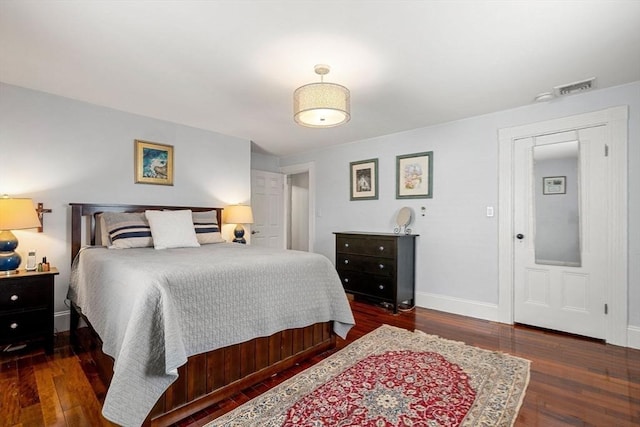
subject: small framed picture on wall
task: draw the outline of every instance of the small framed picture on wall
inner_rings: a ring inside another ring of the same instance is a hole
[[[350,163],[350,200],[378,200],[378,158],[374,159],[371,159],[353,162]]]
[[[566,176],[557,176],[553,177],[543,177],[543,195],[562,194],[566,194]]]
[[[433,184],[432,180],[433,174],[433,151],[396,156],[396,199],[425,198],[432,198],[433,194]]]
[[[135,183],[163,185],[173,185],[173,146],[140,140],[135,140],[135,149],[134,153],[135,161]]]

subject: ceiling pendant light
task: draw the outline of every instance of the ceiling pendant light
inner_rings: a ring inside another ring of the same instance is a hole
[[[294,91],[294,121],[302,126],[318,128],[331,127],[340,125],[350,120],[350,92],[346,87],[337,84],[324,82],[324,75],[328,74],[330,70],[329,65],[319,64],[314,67],[315,72],[321,77],[320,83],[313,83],[302,86],[298,88]]]

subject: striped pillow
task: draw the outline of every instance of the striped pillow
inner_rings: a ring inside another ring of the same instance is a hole
[[[137,213],[127,213],[105,212],[103,216],[105,223],[111,242],[110,248],[129,248],[152,247],[153,243],[150,226],[143,212]]]
[[[225,242],[221,235],[219,226],[217,222],[217,213],[215,209],[210,211],[202,212],[192,212],[192,217],[197,239],[200,244],[222,243]]]
[[[103,215],[102,212],[94,214],[95,220],[95,246],[102,246],[107,247],[111,245],[111,241],[109,235]]]

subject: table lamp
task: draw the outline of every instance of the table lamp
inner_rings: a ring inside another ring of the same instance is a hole
[[[253,224],[254,221],[251,207],[246,205],[233,205],[227,206],[224,210],[225,216],[225,222],[231,224],[236,224],[236,227],[234,231],[234,238],[233,242],[247,244],[244,235],[245,231],[241,224]]]
[[[20,255],[14,251],[18,245],[18,240],[11,230],[37,228],[41,226],[41,224],[31,199],[25,198],[10,198],[5,195],[0,198],[0,274],[8,275],[16,273],[21,261]]]

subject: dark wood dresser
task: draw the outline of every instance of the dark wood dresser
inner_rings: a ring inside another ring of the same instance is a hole
[[[415,244],[417,235],[412,235],[384,233],[346,232],[335,232],[336,238],[336,267],[345,291],[352,294],[356,297],[391,304],[395,313],[397,313],[399,304],[405,302],[412,306],[415,298]]]
[[[54,294],[54,278],[58,273],[57,269],[53,268],[46,272],[27,272],[23,270],[16,274],[0,276],[0,344],[15,344],[36,339],[43,339],[45,343],[45,349],[47,353],[53,353],[54,337],[54,318],[53,314]]]

